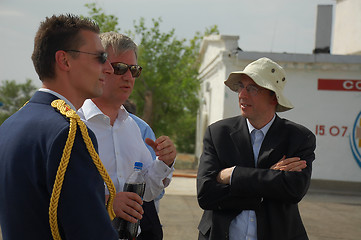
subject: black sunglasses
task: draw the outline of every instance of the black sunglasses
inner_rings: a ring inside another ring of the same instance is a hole
[[[132,77],[136,78],[140,76],[142,69],[142,67],[138,65],[130,65],[120,62],[115,62],[111,64],[114,70],[114,74],[118,75],[122,75],[126,73],[128,70],[129,69],[132,75]]]
[[[102,64],[104,64],[106,62],[108,55],[106,52],[96,53],[85,52],[77,50],[64,50],[62,51],[69,52],[74,52],[88,54],[97,56],[98,61]]]

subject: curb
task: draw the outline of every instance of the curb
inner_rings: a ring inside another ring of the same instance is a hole
[[[196,174],[186,173],[173,173],[173,177],[179,177],[192,178],[196,178],[197,176]]]

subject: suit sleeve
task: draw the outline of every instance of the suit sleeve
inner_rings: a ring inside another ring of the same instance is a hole
[[[276,136],[282,138],[281,143],[272,150],[265,161],[269,165],[264,165],[258,168],[248,167],[238,164],[234,170],[232,176],[231,185],[227,185],[219,184],[216,180],[217,174],[223,169],[229,167],[234,166],[237,161],[238,156],[235,152],[236,148],[232,146],[233,142],[229,140],[229,133],[224,133],[224,129],[219,127],[208,127],[204,137],[204,147],[198,170],[197,183],[197,195],[199,204],[203,209],[210,210],[219,210],[223,209],[240,210],[256,210],[259,206],[260,202],[264,200],[284,202],[285,203],[296,203],[300,201],[306,193],[310,183],[312,168],[312,163],[315,158],[314,152],[316,143],[314,134],[307,129],[299,125],[291,124],[287,124],[280,127],[285,130],[281,136],[278,131]],[[272,165],[282,158],[283,154],[287,157],[299,157],[307,162],[307,167],[301,172],[288,172],[269,169]]]
[[[248,168],[237,166],[234,170],[232,177],[231,194],[235,196],[240,196],[260,197],[272,201],[278,201],[286,203],[298,203],[306,193],[310,184],[312,168],[312,163],[315,158],[314,152],[316,144],[316,140],[314,134],[307,129],[302,127],[288,138],[280,147],[279,156],[275,150],[274,156],[270,156],[270,158],[280,160],[284,154],[287,158],[292,157],[299,157],[307,162],[307,167],[300,172],[295,172],[275,170],[271,170],[270,167],[274,162],[265,168]]]
[[[226,167],[223,161],[220,160],[212,138],[211,128],[208,127],[205,134],[203,144],[203,151],[198,169],[197,180],[197,197],[200,207],[205,210],[238,210],[253,209],[257,207],[261,201],[261,197],[241,197],[236,194],[231,194],[231,189],[230,185],[221,184],[217,182],[216,178],[219,172]]]
[[[83,140],[79,128],[76,135],[69,162],[66,172],[59,200],[58,213],[58,222],[61,235],[67,239],[118,239],[117,234],[112,227],[110,219],[105,207],[105,202],[104,183],[101,176],[96,168]],[[68,134],[69,127],[60,133],[54,141],[48,155],[49,156],[48,163],[48,188],[51,195],[56,172],[58,167]],[[96,140],[94,134],[90,131],[89,133],[97,150]]]

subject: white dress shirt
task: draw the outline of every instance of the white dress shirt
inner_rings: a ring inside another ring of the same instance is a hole
[[[244,210],[237,216],[232,220],[229,229],[229,240],[257,240],[257,223],[255,211],[251,210]],[[268,131],[275,119],[275,114],[270,122],[262,128],[258,130],[252,126],[248,119],[247,120],[248,129],[251,137],[251,141],[253,149],[254,155],[255,166],[257,166],[258,156],[262,143]]]
[[[113,126],[111,126],[109,117],[103,114],[99,108],[88,98],[78,112],[79,116],[85,123],[95,134],[98,142],[99,156],[114,184],[117,192],[123,191],[123,187],[127,178],[133,171],[134,163],[138,161],[143,162],[143,167],[142,171],[146,182],[146,187],[143,199],[146,201],[154,200],[170,182],[169,178],[163,184],[163,179],[166,179],[175,169],[167,166],[164,162],[157,159],[153,160],[150,153],[142,139],[141,133],[139,128],[135,121],[131,118],[123,106],[119,110],[118,115]]]

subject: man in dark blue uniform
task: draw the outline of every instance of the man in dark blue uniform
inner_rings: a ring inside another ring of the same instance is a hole
[[[101,95],[104,75],[113,71],[99,38],[99,28],[93,21],[70,15],[60,15],[48,18],[42,22],[36,35],[32,58],[35,68],[43,85],[23,108],[6,120],[0,127],[0,223],[4,240],[11,239],[91,239],[117,239],[117,233],[113,230],[110,217],[105,206],[104,180],[107,174],[98,170],[102,165],[95,161],[96,157],[97,143],[94,133],[89,130],[90,141],[88,135],[82,131],[86,128],[75,113],[87,98],[97,97]],[[59,177],[61,184],[54,184]],[[68,125],[75,119],[75,125]],[[65,166],[59,163],[65,159]]]

